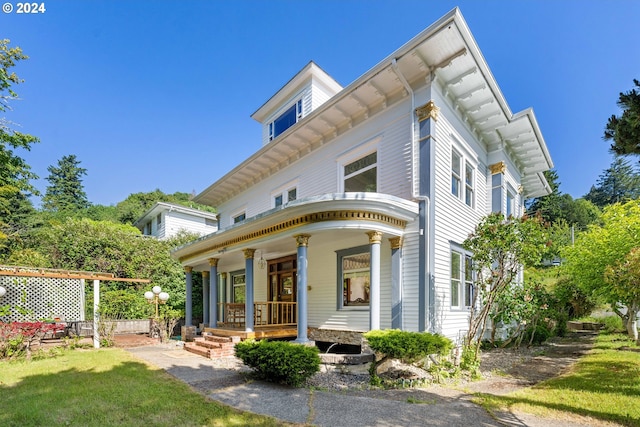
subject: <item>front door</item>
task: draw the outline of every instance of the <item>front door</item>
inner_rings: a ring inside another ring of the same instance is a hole
[[[290,324],[295,323],[295,303],[297,300],[296,281],[297,267],[297,256],[294,255],[268,261],[269,286],[268,298],[271,303],[271,314],[272,322],[276,324]]]

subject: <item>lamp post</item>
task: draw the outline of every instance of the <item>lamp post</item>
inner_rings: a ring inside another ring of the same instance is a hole
[[[156,321],[159,317],[158,306],[160,304],[165,304],[169,298],[169,294],[162,291],[160,286],[154,286],[151,291],[147,291],[144,295],[148,303],[155,304],[155,317]]]
[[[0,287],[0,298],[4,297],[4,296],[6,293],[7,292],[5,288],[1,286]]]

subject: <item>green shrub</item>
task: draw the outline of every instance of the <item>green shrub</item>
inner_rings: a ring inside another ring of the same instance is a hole
[[[411,363],[424,358],[431,354],[445,354],[450,351],[452,347],[452,343],[448,338],[435,334],[424,332],[412,332],[390,329],[388,330],[376,330],[370,331],[364,334],[372,350],[389,358],[399,359],[407,363]]]
[[[529,345],[540,345],[548,339],[553,336],[553,332],[547,325],[543,323],[539,323],[534,327],[530,327],[525,330],[523,334],[523,341]]]
[[[259,341],[247,340],[236,344],[235,349],[236,356],[242,359],[243,363],[252,368],[259,379],[295,386],[300,386],[310,377],[319,371],[320,361],[317,348],[278,341]]]

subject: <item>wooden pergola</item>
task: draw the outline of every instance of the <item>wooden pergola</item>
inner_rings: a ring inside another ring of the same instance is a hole
[[[93,293],[94,297],[93,306],[93,342],[94,348],[100,348],[100,339],[98,331],[98,323],[99,319],[98,308],[100,300],[100,281],[110,281],[136,283],[150,283],[151,279],[129,278],[119,278],[111,273],[81,271],[15,266],[0,265],[0,276],[5,276],[62,279],[79,279],[82,283],[86,280],[93,280]]]

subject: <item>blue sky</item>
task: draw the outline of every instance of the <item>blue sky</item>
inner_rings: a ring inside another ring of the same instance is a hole
[[[114,1],[46,0],[43,15],[16,15],[17,1],[9,0],[15,8],[11,14],[0,13],[0,38],[7,38],[31,57],[14,69],[26,81],[15,88],[21,99],[5,117],[20,124],[20,130],[38,136],[42,141],[21,154],[40,179],[33,183],[43,192],[46,188],[47,166],[56,164],[63,155],[75,154],[88,173],[83,182],[91,203],[110,205],[125,199],[130,193],[151,191],[158,188],[167,193],[178,191],[198,193],[260,148],[260,125],[249,116],[312,59],[344,87],[454,7],[458,5],[513,112],[533,106],[560,179],[562,192],[578,197],[584,195],[613,160],[601,135],[609,115],[620,113],[616,105],[619,92],[631,89],[633,78],[640,79],[640,2],[616,0],[460,1],[359,0],[253,1],[140,0]]]

